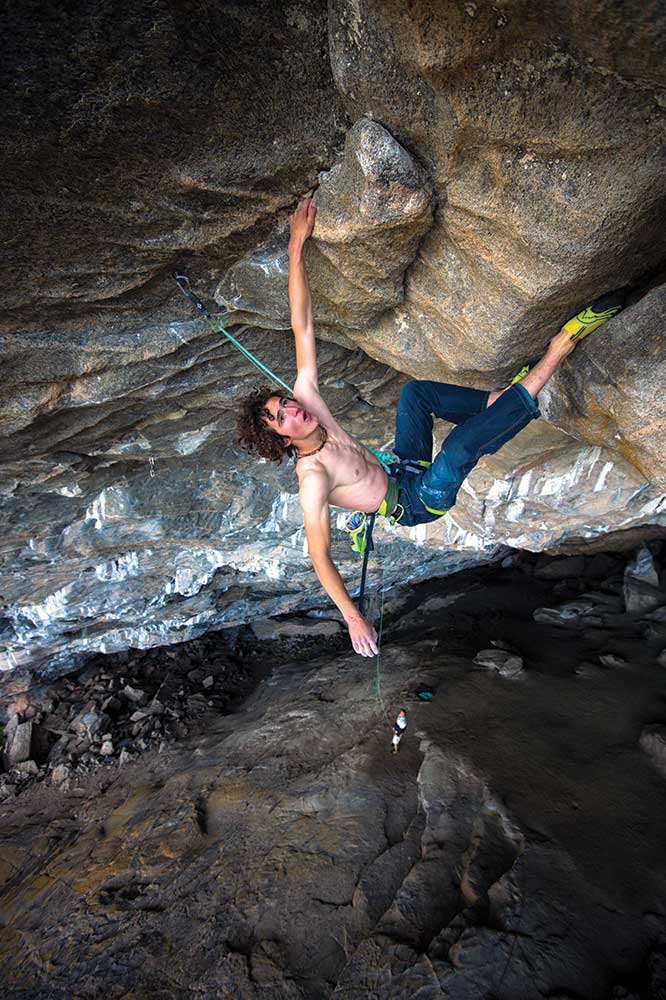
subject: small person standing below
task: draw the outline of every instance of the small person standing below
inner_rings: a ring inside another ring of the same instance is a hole
[[[397,753],[399,750],[399,746],[402,736],[407,728],[408,722],[405,709],[401,709],[398,714],[396,721],[393,726],[392,749],[392,753]]]

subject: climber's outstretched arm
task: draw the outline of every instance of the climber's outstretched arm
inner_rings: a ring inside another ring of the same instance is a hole
[[[378,654],[377,634],[374,628],[360,613],[354,604],[331,557],[330,515],[328,501],[330,485],[325,471],[312,470],[299,478],[299,498],[304,514],[304,522],[309,551],[313,566],[322,585],[344,617],[355,652],[368,657]]]
[[[308,394],[308,389],[318,391],[316,352],[312,312],[312,302],[303,253],[305,243],[312,233],[316,214],[316,204],[311,198],[307,197],[300,201],[290,220],[289,263],[289,297],[292,329],[294,334],[296,351],[297,378],[294,390],[295,396],[299,399]]]

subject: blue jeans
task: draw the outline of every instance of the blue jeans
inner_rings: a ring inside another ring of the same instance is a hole
[[[489,392],[431,381],[411,381],[403,388],[397,410],[394,451],[398,458],[429,462],[432,456],[434,416],[457,425],[445,439],[438,454],[427,469],[419,473],[398,468],[396,473],[399,489],[398,501],[404,508],[404,514],[399,520],[399,524],[408,526],[436,520],[440,515],[427,511],[425,506],[444,511],[454,505],[459,488],[472,469],[483,455],[494,453],[532,420],[540,416],[538,405],[522,385],[516,384],[503,393],[490,407],[486,406]]]

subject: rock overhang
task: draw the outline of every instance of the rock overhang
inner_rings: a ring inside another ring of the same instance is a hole
[[[251,611],[244,588],[261,580],[267,608],[284,608],[280,566],[303,560],[300,592],[317,601],[294,513],[280,527],[272,506],[295,489],[289,471],[248,467],[233,448],[233,405],[255,376],[223,339],[188,317],[165,273],[184,260],[204,297],[213,292],[236,308],[235,321],[252,321],[242,338],[291,380],[294,362],[288,337],[272,332],[287,327],[283,218],[298,192],[319,181],[319,227],[309,248],[325,391],[350,429],[372,445],[388,444],[399,382],[409,374],[495,387],[545,344],[551,332],[591,296],[662,266],[666,255],[659,219],[665,199],[659,137],[663,114],[658,23],[635,4],[609,20],[592,53],[584,17],[574,4],[547,6],[537,20],[524,7],[441,9],[421,0],[407,13],[399,4],[330,2],[327,37],[322,4],[308,3],[286,18],[262,9],[247,21],[242,39],[233,15],[210,13],[210,28],[236,40],[224,70],[236,70],[233,99],[218,114],[187,73],[192,119],[174,99],[193,39],[180,39],[176,72],[150,71],[165,91],[118,120],[113,150],[112,108],[148,84],[147,51],[136,49],[124,91],[109,90],[97,129],[79,101],[74,132],[65,111],[55,112],[43,132],[12,132],[4,148],[9,160],[27,149],[43,173],[14,171],[10,195],[25,238],[8,242],[20,264],[21,245],[33,240],[32,264],[16,272],[6,315],[2,485],[5,507],[3,586],[6,621],[21,622],[21,642],[5,627],[8,661],[62,647],[109,629],[121,641],[159,641],[161,614],[181,628],[199,629]],[[484,462],[467,484],[451,520],[389,547],[418,544],[430,573],[455,566],[446,550],[492,554],[502,542],[539,548],[663,518],[663,440],[661,393],[663,295],[657,278],[655,288],[580,348],[541,402],[546,419],[571,436],[554,441],[546,424],[518,449]],[[44,17],[20,57],[23,77],[45,86],[34,55],[66,28]],[[51,608],[58,638],[30,632],[20,608]],[[71,19],[66,30],[96,52],[89,26]],[[263,85],[274,90],[260,123],[254,98]],[[65,158],[56,164],[40,154],[58,135]],[[171,52],[173,33],[166,22],[150,37]],[[253,51],[264,77],[235,65]],[[28,31],[30,13],[13,12],[17,37]],[[106,620],[115,601],[127,612],[122,627]],[[51,207],[40,215],[26,208],[25,193]],[[285,56],[267,42],[279,22]],[[191,128],[206,109],[206,144]],[[107,168],[98,178],[96,151],[103,139]],[[113,581],[113,574],[133,564],[139,575]],[[91,108],[102,78],[85,83]],[[156,99],[165,119],[151,137]],[[56,94],[70,86],[65,76],[50,82]],[[296,90],[305,116],[292,115]],[[131,134],[137,156],[125,156]],[[338,554],[353,580],[356,569]]]

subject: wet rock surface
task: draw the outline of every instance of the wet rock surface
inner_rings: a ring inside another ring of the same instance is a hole
[[[235,703],[213,706],[185,736],[119,765],[103,757],[87,775],[60,763],[46,782],[32,776],[17,795],[1,804],[1,973],[16,999],[135,996],[139,1000],[231,995],[252,998],[392,997],[442,993],[477,1000],[584,996],[588,1000],[633,996],[653,1000],[664,990],[666,872],[661,833],[666,797],[663,773],[651,762],[656,739],[663,739],[666,674],[656,661],[664,642],[656,636],[637,643],[635,625],[621,612],[613,629],[576,632],[534,622],[533,609],[598,584],[594,574],[614,563],[618,593],[627,559],[592,555],[576,578],[549,579],[547,557],[519,556],[510,568],[487,567],[389,596],[379,673],[330,637],[260,642],[241,629],[233,650],[221,635],[181,648],[181,660],[158,663],[156,650],[124,664],[99,660],[73,679],[81,691],[73,716],[102,710],[83,703],[104,672],[136,693],[128,708],[153,702],[160,682],[166,711],[182,687],[204,685],[208,661],[241,662],[251,685]],[[473,663],[479,648],[516,652],[526,667],[520,683],[511,683]],[[610,655],[625,661],[586,681],[584,698],[575,667]],[[389,754],[392,722],[399,707],[406,707],[410,724],[398,755]],[[423,703],[416,692],[428,689],[433,699]]]

